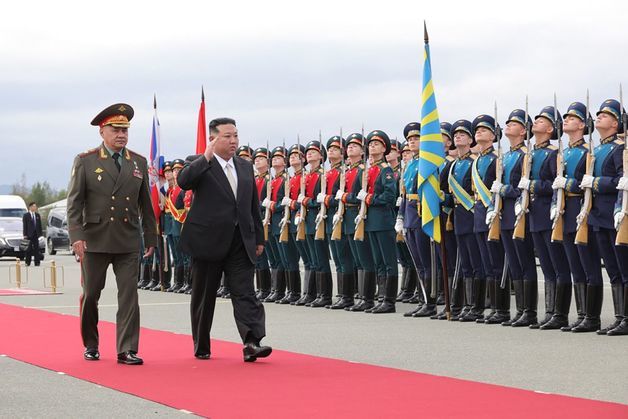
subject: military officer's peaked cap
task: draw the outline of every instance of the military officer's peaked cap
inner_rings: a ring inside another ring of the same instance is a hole
[[[269,158],[269,153],[266,147],[260,147],[256,149],[255,149],[253,157],[254,158],[260,157]]]
[[[560,113],[557,109],[556,112],[553,106],[545,106],[538,115],[535,116],[535,120],[540,117],[544,117],[552,123],[553,128],[552,135],[550,139],[558,139],[558,133],[557,126],[560,124],[562,127],[562,118]],[[554,118],[556,113],[556,119]]]
[[[520,124],[525,127],[527,126],[529,136],[532,136],[531,127],[532,129],[532,122],[528,113],[527,118],[527,125],[525,120],[526,114],[524,110],[520,109],[514,109],[510,114],[507,119],[506,124],[512,122],[516,122]]]
[[[171,162],[172,169],[183,168],[184,164],[185,164],[184,160],[180,159],[176,159]]]
[[[461,119],[453,123],[451,131],[454,136],[456,132],[460,131],[465,133],[469,135],[472,140],[471,147],[475,146],[476,144],[472,130],[472,124],[469,120]]]
[[[569,105],[566,113],[563,116],[563,118],[567,118],[569,116],[575,116],[586,124],[585,125],[584,134],[588,134],[589,129],[588,122],[591,121],[591,115],[587,111],[586,106],[580,102],[574,102]]]
[[[163,164],[162,168],[162,172],[164,173],[168,171],[172,171],[173,167],[173,162],[169,161],[165,161]]]
[[[101,111],[91,122],[91,125],[96,126],[103,127],[107,125],[110,125],[117,128],[126,128],[130,127],[130,121],[134,115],[134,110],[130,105],[123,103],[119,103],[110,106]]]
[[[366,141],[367,145],[373,141],[378,141],[382,143],[385,147],[384,155],[388,155],[391,149],[391,144],[390,140],[388,136],[384,131],[379,130],[375,130],[370,132],[367,136],[367,140]]]
[[[420,123],[416,122],[410,122],[405,126],[404,131],[404,138],[407,139],[412,136],[420,136],[420,131],[421,127]]]
[[[482,114],[475,118],[472,124],[473,132],[475,133],[479,127],[484,127],[490,130],[495,136],[494,142],[498,140],[501,135],[501,131],[498,125],[496,126],[495,119],[491,116],[486,114]]]
[[[347,137],[346,142],[346,147],[350,144],[355,144],[363,148],[364,146],[364,138],[362,134],[358,133],[353,133]]]
[[[296,154],[300,154],[302,156],[306,155],[305,154],[305,148],[303,145],[299,144],[294,144],[289,148],[288,153],[288,155]]]
[[[342,150],[344,150],[345,144],[345,139],[340,137],[341,136],[332,136],[327,142],[326,147],[328,150],[332,147],[336,147]]]
[[[409,144],[406,142],[402,142],[400,145],[401,152],[411,151],[410,148]]]
[[[240,157],[244,156],[250,158],[252,158],[253,153],[253,149],[250,146],[246,145],[240,145],[236,151],[236,155]]]
[[[311,150],[315,150],[319,152],[321,154],[323,161],[325,161],[327,156],[326,155],[326,151],[324,146],[317,140],[313,140],[308,143],[305,147],[305,151],[307,154],[307,151]]]
[[[286,148],[282,146],[278,146],[274,148],[273,147],[271,154],[271,158],[278,156],[279,157],[287,158],[288,154]]]
[[[452,124],[444,121],[440,123],[440,130],[441,134],[446,136],[450,139],[451,143],[451,145],[449,149],[451,150],[455,149],[455,145],[453,141],[452,128]]]
[[[615,117],[619,121],[618,130],[619,133],[623,133],[624,131],[621,115],[626,113],[625,109],[623,109],[618,101],[613,99],[606,99],[601,105],[599,111],[595,114],[598,115],[601,113],[606,113],[611,115]]]
[[[391,149],[391,150],[400,151],[400,146],[398,140],[394,139],[392,139],[391,141],[390,139]]]

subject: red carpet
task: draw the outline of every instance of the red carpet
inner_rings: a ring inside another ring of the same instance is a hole
[[[43,291],[37,290],[18,288],[13,288],[11,289],[0,289],[0,296],[6,296],[29,295],[41,295],[62,294],[59,292]]]
[[[115,363],[115,325],[101,321],[101,361],[89,362],[83,360],[77,317],[0,304],[0,354],[54,371],[60,371],[72,376],[173,407],[187,410],[199,415],[215,418],[260,417],[320,417],[401,418],[434,417],[565,418],[628,418],[628,406],[619,404],[556,395],[540,394],[529,391],[419,373],[274,350],[270,358],[247,364],[242,362],[241,345],[222,341],[212,341],[212,360],[200,361],[193,358],[191,336],[142,328],[140,355],[145,359],[145,366],[123,366]]]

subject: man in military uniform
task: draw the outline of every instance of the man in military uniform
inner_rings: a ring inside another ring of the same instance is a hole
[[[118,289],[118,300],[116,344],[118,362],[129,365],[138,365],[144,362],[137,356],[140,324],[138,297],[136,283],[139,267],[140,229],[144,230],[145,257],[150,257],[157,243],[156,224],[149,189],[147,159],[127,149],[129,122],[135,113],[130,105],[119,103],[106,108],[93,119],[91,124],[99,127],[103,143],[98,147],[75,157],[68,190],[67,207],[68,228],[73,250],[81,262],[83,293],[80,300],[80,329],[85,348],[84,359],[92,361],[99,359],[98,312],[98,301],[105,284],[108,265],[113,265]]]
[[[184,193],[178,185],[176,181],[175,171],[178,172],[184,165],[183,159],[176,159],[170,162],[171,175],[168,181],[168,189],[165,199],[165,215],[164,232],[167,236],[168,245],[172,255],[174,271],[174,278],[173,285],[166,290],[168,292],[176,292],[184,286],[185,261],[179,245],[182,223],[185,219],[186,212],[184,207],[182,198]],[[166,167],[163,172],[168,173]]]

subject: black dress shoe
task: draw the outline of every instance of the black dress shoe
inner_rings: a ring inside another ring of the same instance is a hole
[[[141,365],[143,364],[143,360],[141,358],[137,357],[136,353],[132,351],[127,351],[122,353],[118,354],[117,358],[117,362],[121,364],[130,365]]]
[[[210,359],[210,354],[208,353],[199,353],[194,355],[195,357],[196,358],[200,360],[206,360]]]
[[[84,352],[84,359],[90,361],[98,361],[100,356],[98,349],[92,348],[86,348]]]
[[[272,348],[268,346],[261,346],[255,343],[246,343],[244,349],[243,347],[244,362],[254,362],[257,358],[261,358],[268,357],[272,352]]]

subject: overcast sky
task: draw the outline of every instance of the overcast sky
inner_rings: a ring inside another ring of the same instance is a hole
[[[242,1],[202,2],[168,1],[136,2],[111,0],[99,3],[81,1],[11,2],[3,6],[0,39],[0,138],[1,158],[0,185],[15,183],[24,172],[28,183],[47,180],[56,188],[66,188],[74,155],[100,143],[99,131],[88,123],[104,106],[123,101],[135,107],[128,147],[142,154],[148,155],[153,93],[157,95],[163,154],[169,159],[186,156],[194,151],[201,85],[205,85],[207,117],[229,116],[237,119],[241,142],[256,146],[294,143],[299,133],[303,142],[318,138],[319,128],[325,140],[343,128],[345,135],[359,130],[363,122],[366,130],[380,129],[401,140],[404,124],[419,119],[424,18],[429,29],[435,92],[441,120],[471,119],[482,113],[491,113],[496,100],[502,125],[511,109],[522,107],[528,93],[531,115],[550,104],[555,91],[561,113],[574,100],[584,101],[587,87],[591,93],[591,107],[597,109],[604,98],[618,98],[618,85],[622,81],[628,92],[628,4],[624,1],[518,1],[430,2],[408,1]]]

